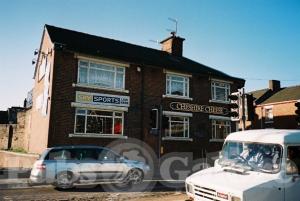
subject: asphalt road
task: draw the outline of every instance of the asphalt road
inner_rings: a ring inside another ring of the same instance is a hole
[[[186,199],[183,187],[178,187],[174,188],[166,187],[158,182],[157,184],[141,191],[137,188],[124,189],[117,191],[107,191],[108,189],[106,185],[88,186],[78,186],[72,189],[66,190],[59,190],[52,187],[36,187],[24,189],[14,189],[0,190],[0,200],[7,201],[15,200],[20,201],[33,201],[37,200],[42,201],[88,201],[119,201],[123,200],[146,201],[164,200],[177,201],[185,201]]]

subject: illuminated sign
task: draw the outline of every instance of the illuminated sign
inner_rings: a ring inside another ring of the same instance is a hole
[[[111,95],[97,93],[93,93],[81,92],[77,91],[76,94],[76,102],[81,103],[85,103],[99,105],[105,105],[118,106],[129,107],[129,96]]]
[[[177,111],[194,112],[199,112],[212,114],[225,115],[228,113],[228,109],[223,107],[213,106],[201,105],[186,103],[177,102],[174,102],[170,103],[170,108],[173,110]]]

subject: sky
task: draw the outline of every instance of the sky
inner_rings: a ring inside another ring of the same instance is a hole
[[[34,57],[33,52],[39,47],[44,25],[48,24],[100,36],[119,40],[160,50],[160,45],[150,41],[161,41],[170,35],[168,29],[175,29],[175,24],[167,18],[177,19],[178,23],[177,35],[185,38],[183,52],[183,56],[224,72],[230,75],[246,79],[245,90],[250,91],[268,87],[268,80],[274,79],[280,80],[283,87],[296,85],[300,85],[300,0],[175,0],[41,0],[0,0],[0,111],[12,106],[22,106],[24,99],[33,87],[33,79],[34,66],[30,63]]]

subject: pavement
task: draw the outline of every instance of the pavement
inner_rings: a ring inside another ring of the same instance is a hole
[[[29,181],[28,179],[30,175],[30,169],[16,168],[8,168],[10,169],[5,168],[1,168],[0,171],[0,189],[22,188],[29,188]]]
[[[0,190],[9,189],[17,189],[38,188],[53,188],[53,186],[49,184],[33,185],[32,186],[29,182],[30,172],[32,170],[28,169],[24,169],[14,168],[6,169],[2,168],[1,170],[0,168]],[[167,189],[180,190],[184,190],[184,180],[165,180],[158,178],[154,179],[152,179],[144,180],[144,183],[148,183],[157,186],[154,188],[159,189]],[[78,186],[87,186],[85,185],[79,184]],[[104,184],[102,183],[97,183],[100,184]]]

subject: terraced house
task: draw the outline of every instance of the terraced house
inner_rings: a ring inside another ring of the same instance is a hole
[[[58,145],[90,144],[104,146],[116,139],[121,139],[125,141],[129,138],[136,138],[145,142],[157,152],[161,150],[162,154],[170,152],[193,152],[195,157],[199,157],[202,150],[208,151],[219,150],[226,135],[237,129],[237,123],[232,121],[226,115],[228,111],[228,95],[244,86],[244,79],[233,77],[222,72],[191,60],[183,56],[183,45],[184,39],[173,34],[161,42],[162,49],[158,50],[79,32],[51,26],[45,24],[34,75],[35,82],[33,92],[30,127],[29,152],[41,152],[47,147]],[[150,111],[161,106],[159,111],[162,121],[158,126],[162,130],[160,139],[153,130],[151,115]],[[158,146],[157,140],[161,140],[161,149]]]
[[[255,117],[252,122],[248,122],[248,129],[262,129],[266,128],[285,129],[299,129],[300,126],[296,119],[297,114],[295,113],[296,109],[295,103],[300,101],[300,86],[281,87],[280,81],[276,80],[270,80],[268,88],[257,90],[249,93],[255,98],[254,102],[255,108]]]

